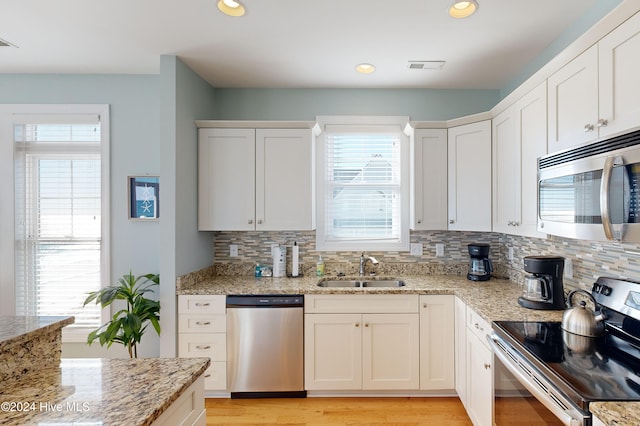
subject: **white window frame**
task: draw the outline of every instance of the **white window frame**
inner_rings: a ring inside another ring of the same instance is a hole
[[[316,189],[317,197],[316,204],[317,208],[316,251],[408,251],[410,246],[409,220],[410,198],[410,150],[409,139],[404,130],[410,118],[405,116],[318,116],[317,121],[323,132],[317,137],[316,152]],[[364,240],[330,241],[325,238],[327,226],[326,178],[327,174],[326,147],[327,128],[332,126],[346,126],[364,130],[379,127],[392,127],[397,130],[400,137],[401,145],[401,210],[400,237],[398,241],[378,240]]]
[[[109,105],[99,104],[60,105],[55,104],[6,104],[0,106],[0,183],[0,197],[2,204],[0,211],[0,315],[16,315],[15,264],[15,254],[14,249],[15,234],[14,149],[14,123],[13,116],[30,114],[37,115],[95,114],[100,116],[101,126],[101,215],[101,281],[103,286],[109,285],[110,281],[110,162],[110,126]],[[94,328],[84,327],[64,327],[62,338],[63,342],[86,342],[88,333]],[[101,314],[101,324],[109,320],[110,309],[102,309]]]

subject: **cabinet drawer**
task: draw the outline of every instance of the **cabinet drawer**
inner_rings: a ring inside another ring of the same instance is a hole
[[[190,314],[194,313],[199,314],[207,313],[216,314],[224,314],[226,307],[226,296],[222,295],[181,295],[178,299],[178,310],[179,314]]]
[[[222,333],[199,334],[195,333],[179,333],[179,357],[207,357],[214,361],[226,361],[226,334]]]
[[[226,333],[226,314],[181,314],[179,317],[179,332],[196,333],[204,332],[215,333]]]
[[[226,376],[227,362],[212,362],[208,369],[203,373],[204,379],[204,386],[205,390],[226,390],[227,386],[226,381]]]
[[[394,294],[387,295],[383,294],[371,295],[309,295],[305,296],[305,313],[417,313],[419,304],[419,295],[415,294],[400,295]]]
[[[488,347],[488,343],[485,337],[491,333],[491,327],[490,323],[481,317],[474,311],[467,306],[467,327],[471,332],[477,336],[484,345]]]

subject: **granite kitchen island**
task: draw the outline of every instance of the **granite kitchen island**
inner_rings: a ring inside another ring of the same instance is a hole
[[[0,317],[0,375],[3,379],[0,385],[0,424],[6,425],[71,424],[85,423],[106,425],[174,425],[186,418],[189,424],[205,424],[203,373],[210,364],[209,358],[89,359],[61,359],[61,328],[73,322],[73,318],[47,317]]]

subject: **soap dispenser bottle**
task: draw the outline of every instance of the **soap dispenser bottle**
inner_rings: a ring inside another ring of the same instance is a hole
[[[321,256],[320,255],[316,266],[316,275],[319,276],[323,276],[325,271],[325,264]]]

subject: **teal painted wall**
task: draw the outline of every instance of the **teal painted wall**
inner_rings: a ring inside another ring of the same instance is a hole
[[[490,110],[500,99],[498,90],[451,90],[429,89],[219,89],[215,90],[216,103],[215,114],[211,119],[282,120],[314,120],[317,115],[406,115],[417,121],[446,120]]]

